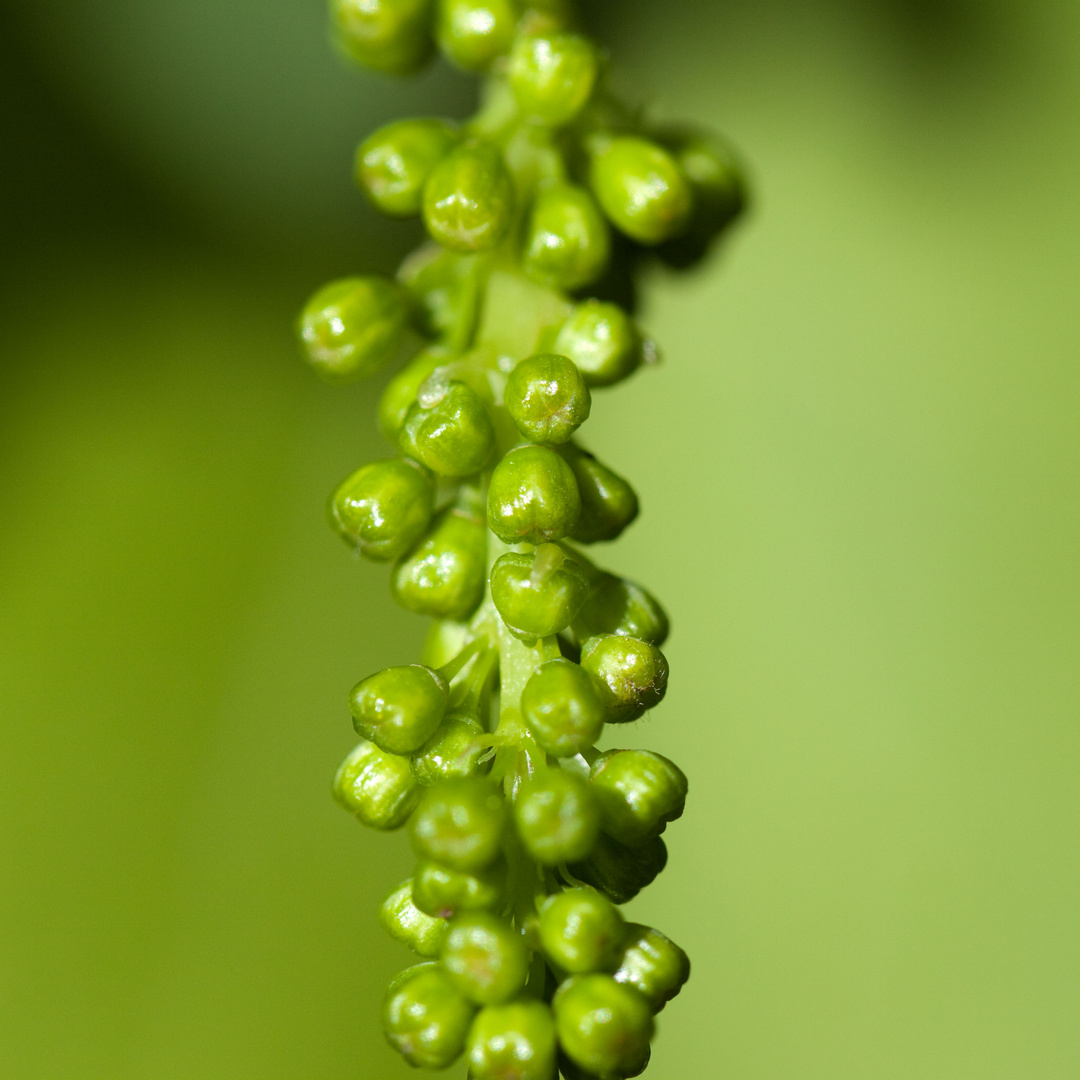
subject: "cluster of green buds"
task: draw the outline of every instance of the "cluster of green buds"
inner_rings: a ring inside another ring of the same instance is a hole
[[[465,1056],[472,1080],[612,1079],[637,1076],[648,1062],[655,1015],[689,978],[688,956],[658,930],[626,921],[619,909],[666,866],[665,827],[683,813],[688,779],[672,761],[644,749],[597,749],[607,725],[633,722],[664,699],[668,678],[666,613],[646,588],[600,568],[582,547],[617,538],[639,513],[634,488],[578,442],[596,391],[622,381],[656,356],[656,347],[614,297],[644,257],[681,267],[699,259],[743,206],[743,185],[729,151],[695,131],[652,126],[611,96],[605,59],[564,0],[330,0],[336,39],[347,55],[378,71],[407,75],[440,51],[453,66],[484,75],[480,109],[465,123],[435,117],[398,121],[370,134],[355,154],[355,180],[378,209],[397,217],[420,216],[429,238],[392,280],[366,275],[331,282],[314,295],[300,316],[299,335],[309,363],[329,381],[351,380],[399,364],[382,397],[377,416],[394,455],[363,466],[341,483],[328,502],[331,525],[361,556],[391,564],[390,587],[399,604],[435,619],[420,663],[384,669],[355,685],[349,703],[359,742],[335,774],[333,794],[362,824],[387,831],[408,825],[418,864],[381,906],[381,924],[424,960],[400,973],[387,990],[383,1020],[387,1038],[410,1064],[438,1070]]]

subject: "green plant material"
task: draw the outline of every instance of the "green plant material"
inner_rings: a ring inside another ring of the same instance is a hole
[[[391,984],[382,1018],[388,1039],[411,1065],[442,1069],[464,1054],[472,1080],[623,1080],[646,1068],[655,1013],[678,992],[690,973],[687,955],[657,930],[625,922],[618,908],[650,884],[668,863],[662,831],[684,811],[688,779],[672,762],[647,750],[597,750],[606,723],[632,722],[662,701],[667,685],[668,614],[646,588],[593,564],[575,545],[613,541],[636,520],[640,503],[630,483],[573,440],[593,407],[592,390],[622,382],[658,354],[626,309],[606,299],[569,295],[603,280],[604,296],[628,267],[611,267],[611,258],[647,258],[633,243],[612,244],[612,226],[674,266],[706,252],[746,201],[741,172],[723,146],[690,129],[652,129],[609,93],[596,44],[580,32],[570,0],[333,0],[336,33],[349,54],[379,71],[414,71],[437,47],[459,69],[486,73],[479,112],[460,124],[430,118],[392,122],[364,140],[356,155],[356,179],[373,203],[392,217],[421,216],[429,239],[401,265],[396,281],[353,276],[319,290],[300,318],[300,336],[310,363],[332,381],[375,372],[400,353],[405,364],[387,383],[378,408],[379,428],[401,457],[362,466],[330,498],[330,523],[347,542],[372,560],[392,562],[391,591],[404,608],[436,618],[420,664],[387,668],[360,682],[349,701],[361,741],[334,777],[334,796],[362,822],[384,830],[408,823],[417,861],[412,877],[392,891],[379,915],[387,932],[433,962],[408,969]]]

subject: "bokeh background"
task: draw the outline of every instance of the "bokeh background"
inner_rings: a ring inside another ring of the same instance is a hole
[[[753,166],[756,211],[703,273],[651,278],[642,317],[666,349],[667,363],[596,399],[589,443],[638,485],[645,514],[607,559],[660,594],[674,614],[673,687],[662,709],[618,738],[670,754],[692,777],[688,815],[670,830],[671,868],[629,910],[693,952],[694,978],[660,1020],[653,1080],[1073,1080],[1080,1075],[1080,300],[1080,6],[1057,0],[677,0],[586,3],[593,26],[614,48],[622,83],[664,116],[704,122],[732,136]],[[406,84],[344,69],[327,48],[322,0],[3,0],[0,28],[0,309],[0,1076],[55,1079],[396,1080],[410,1074],[381,1041],[377,1015],[383,984],[409,957],[377,930],[375,906],[410,867],[406,838],[367,834],[329,802],[329,776],[352,741],[343,695],[358,676],[417,655],[424,627],[389,603],[383,569],[354,561],[323,524],[323,496],[343,474],[381,451],[372,422],[379,385],[327,389],[302,369],[291,341],[291,316],[314,286],[340,273],[391,268],[417,237],[409,226],[381,224],[350,186],[351,148],[374,125],[406,113],[467,111],[471,84],[441,66]]]

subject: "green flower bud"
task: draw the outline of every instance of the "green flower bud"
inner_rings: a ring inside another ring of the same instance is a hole
[[[434,489],[427,475],[413,463],[398,458],[369,463],[352,474],[337,487],[329,500],[328,513],[331,525],[343,539],[373,561],[394,561],[410,548],[428,528],[434,504]]]
[[[409,410],[416,400],[419,389],[437,368],[452,363],[457,354],[438,346],[432,346],[421,351],[389,380],[381,398],[378,409],[378,424],[381,433],[395,448],[399,446],[400,433]]]
[[[576,364],[588,386],[595,387],[613,385],[633,373],[640,365],[644,356],[644,348],[641,336],[628,315],[615,304],[590,299],[576,306],[560,329],[553,345],[553,351],[568,357]]]
[[[604,572],[594,580],[590,593],[572,624],[573,634],[580,643],[593,636],[615,634],[636,638],[656,646],[662,646],[669,633],[668,617],[658,601],[645,588],[625,579]]]
[[[578,777],[560,769],[548,769],[522,783],[517,792],[513,806],[513,815],[518,834],[525,848],[535,861],[550,866],[581,860],[589,854],[596,842],[599,830],[600,818],[597,804],[588,785]]]
[[[639,846],[628,847],[601,832],[594,849],[586,859],[569,867],[576,878],[596,888],[615,903],[622,904],[632,899],[644,888],[653,882],[666,865],[668,852],[661,838],[656,837]]]
[[[688,787],[686,775],[667,758],[648,750],[611,750],[600,756],[591,766],[590,785],[599,804],[604,831],[622,843],[633,846],[659,835],[670,821],[677,820],[683,813]]]
[[[607,266],[611,247],[609,227],[591,195],[584,188],[561,183],[541,189],[533,204],[524,241],[523,268],[534,279],[550,287],[570,291],[589,285],[601,277]]]
[[[429,394],[427,386],[421,390],[421,398],[409,408],[400,437],[401,448],[440,476],[457,478],[473,475],[485,465],[494,447],[495,435],[491,420],[481,399],[469,386],[458,380],[436,386]]]
[[[409,754],[425,743],[440,725],[444,717],[448,698],[448,687],[440,675],[429,667],[417,665],[388,668],[367,677],[353,688],[350,698],[350,707],[357,732],[388,753]]]
[[[590,453],[569,444],[560,448],[577,481],[582,504],[581,516],[571,536],[582,544],[616,539],[637,517],[639,509],[637,496],[630,484]]]
[[[447,250],[432,242],[423,245],[404,261],[398,271],[398,279],[406,288],[412,303],[412,319],[417,330],[429,338],[439,339],[447,345],[460,349],[466,348],[472,339],[478,313],[482,282],[477,259],[471,255]]]
[[[430,860],[421,860],[416,867],[413,880],[413,901],[419,910],[430,915],[447,919],[460,912],[497,910],[505,903],[507,890],[507,865],[500,859],[481,870],[471,873],[458,870]]]
[[[522,435],[536,443],[558,444],[566,442],[590,415],[591,398],[586,382],[571,359],[555,354],[539,354],[520,361],[509,374],[503,396],[505,407]]]
[[[384,752],[367,740],[362,740],[337,769],[332,786],[332,793],[337,802],[365,825],[384,830],[396,829],[405,823],[418,802],[420,792],[405,759]]]
[[[409,878],[389,895],[380,907],[379,920],[384,929],[396,940],[408,946],[420,955],[427,958],[436,957],[448,927],[445,919],[433,917],[419,910],[413,902],[412,891],[413,881]]]
[[[693,205],[693,197],[690,186],[670,153],[652,141],[636,136],[619,136],[606,142],[591,158],[590,184],[602,208],[614,225],[631,238],[643,244],[654,245],[679,234],[688,224]]]
[[[432,169],[459,139],[454,125],[442,119],[408,119],[389,124],[375,131],[358,147],[355,163],[355,180],[377,208],[389,215],[397,217],[417,216],[420,212],[423,188]]]
[[[478,1014],[469,1033],[466,1052],[471,1080],[553,1080],[556,1075],[556,1037],[554,1021],[549,1007],[540,1001],[524,999],[507,1004],[488,1006]]]
[[[654,1023],[648,1003],[637,991],[604,974],[583,974],[573,976],[560,986],[553,1000],[556,1027],[559,1043],[569,1058],[584,1069],[604,1077],[636,1075],[648,1057]]]
[[[627,924],[627,933],[624,939],[617,967],[613,976],[617,982],[633,987],[648,1001],[654,1012],[661,1011],[666,1003],[678,994],[690,976],[690,960],[686,953],[658,930],[638,924]]]
[[[568,659],[556,658],[541,665],[528,680],[521,696],[521,710],[530,732],[543,750],[557,757],[572,756],[593,745],[601,736],[606,716],[606,708],[597,682],[589,673]]]
[[[458,67],[471,72],[484,72],[495,59],[506,52],[513,41],[517,19],[517,13],[513,0],[438,0],[436,19],[436,39],[444,55]]]
[[[413,966],[400,973],[389,985],[383,1005],[383,1027],[388,1040],[410,1065],[432,1069],[447,1068],[461,1055],[476,1009],[457,991],[448,973],[435,963],[425,963]]]
[[[429,739],[411,757],[412,772],[418,783],[426,787],[454,778],[473,776],[481,769],[480,758],[488,751],[484,739],[484,729],[476,719],[467,715],[450,715]]]
[[[662,700],[666,691],[668,678],[668,663],[660,650],[646,642],[620,635],[607,635],[588,639],[582,646],[581,666],[597,678],[608,710],[607,722],[622,723],[637,719]]]
[[[446,248],[462,252],[487,251],[496,247],[506,236],[512,221],[514,197],[512,180],[498,148],[490,144],[470,139],[448,153],[433,169],[425,187],[422,206],[424,221],[430,235]]]
[[[562,970],[571,974],[613,970],[616,966],[620,948],[625,936],[624,921],[620,912],[608,899],[592,888],[578,887],[554,894],[544,901],[539,914],[539,934],[542,947],[549,959]]]
[[[430,32],[430,0],[330,0],[336,40],[345,53],[357,62],[374,70],[390,74],[405,75],[417,71],[429,58],[433,50]]]
[[[471,1001],[483,1005],[499,1004],[517,996],[524,987],[529,969],[529,953],[522,935],[508,923],[493,915],[484,913],[470,913],[454,917],[440,949],[440,960],[460,992]]]
[[[506,817],[505,803],[492,785],[482,779],[475,778],[455,779],[426,790],[412,820],[412,841],[419,856],[443,863],[454,869],[476,872],[493,863],[500,852]]]
[[[520,35],[514,43],[507,70],[508,79],[522,115],[528,120],[551,127],[561,126],[574,119],[589,99],[596,80],[598,66],[595,48],[587,38],[575,33],[556,33],[541,35]]]
[[[533,641],[559,632],[569,625],[587,596],[589,584],[584,572],[576,562],[565,558],[561,550],[553,545],[543,545],[533,554],[506,553],[495,562],[490,575],[491,598],[497,610],[512,633],[526,641]]]
[[[539,544],[564,538],[572,531],[580,515],[581,501],[572,471],[556,451],[540,446],[523,446],[511,451],[496,465],[490,481],[488,500],[488,524],[492,531],[507,544],[525,543]]]
[[[404,607],[420,614],[462,620],[472,613],[483,598],[486,576],[487,537],[484,525],[473,518],[449,510],[438,516],[429,532],[395,567],[391,581],[391,590],[396,600]]]
[[[378,276],[342,278],[325,286],[309,300],[299,318],[298,333],[308,361],[320,376],[331,382],[342,382],[374,374],[393,358],[404,341],[408,311],[404,293],[396,284]]]

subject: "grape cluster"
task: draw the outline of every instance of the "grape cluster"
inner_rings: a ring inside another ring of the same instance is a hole
[[[656,347],[614,297],[628,270],[649,256],[679,267],[698,260],[743,206],[743,184],[729,152],[693,130],[653,127],[614,98],[605,85],[606,60],[562,0],[330,0],[336,39],[347,55],[379,71],[406,75],[439,51],[456,67],[484,75],[480,109],[464,124],[433,117],[394,122],[370,135],[356,151],[355,180],[375,206],[394,217],[421,217],[430,240],[404,262],[395,280],[363,275],[331,282],[314,295],[300,316],[299,333],[308,361],[326,380],[345,381],[400,363],[379,404],[379,424],[396,456],[364,465],[340,484],[328,502],[333,529],[364,557],[391,564],[390,588],[403,607],[435,618],[421,662],[377,671],[354,686],[349,703],[359,741],[332,781],[335,798],[364,824],[385,831],[408,825],[418,864],[381,906],[381,925],[424,960],[400,973],[386,992],[383,1020],[387,1038],[410,1064],[438,1070],[465,1056],[473,1080],[615,1079],[639,1075],[648,1062],[655,1015],[689,978],[688,956],[658,930],[625,921],[619,910],[666,866],[665,827],[683,813],[688,779],[670,760],[644,749],[596,749],[606,725],[633,722],[664,699],[668,678],[666,613],[646,588],[599,567],[581,546],[616,539],[639,514],[634,488],[577,441],[596,391],[622,380],[656,356]]]

